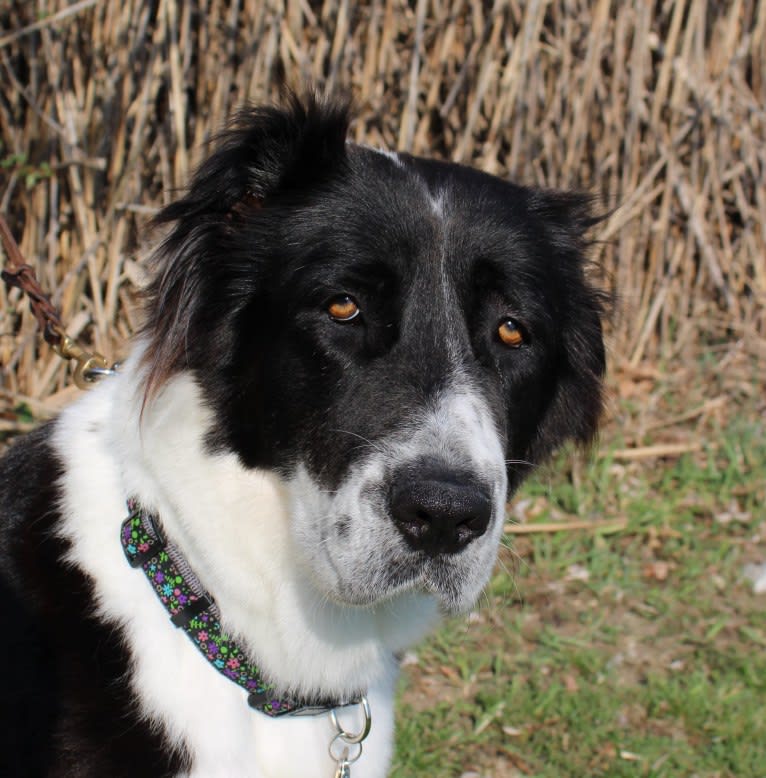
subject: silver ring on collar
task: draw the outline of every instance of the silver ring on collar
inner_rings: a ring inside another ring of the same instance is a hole
[[[341,733],[337,733],[330,742],[329,753],[332,760],[338,765],[339,769],[345,767],[347,771],[353,763],[359,760],[362,754],[363,748],[362,743],[350,744],[356,749],[352,755],[349,744],[345,743]],[[339,772],[335,775],[345,776],[349,774],[348,772]],[[338,753],[336,755],[336,749],[343,749]]]
[[[332,709],[329,714],[331,722],[337,733],[336,737],[338,737],[348,744],[361,744],[369,734],[371,727],[371,715],[370,706],[366,696],[362,696],[358,704],[361,706],[364,717],[364,723],[361,730],[357,733],[350,733],[343,729],[338,719],[337,713],[337,709]]]

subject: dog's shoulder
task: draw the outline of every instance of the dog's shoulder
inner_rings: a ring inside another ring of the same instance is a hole
[[[46,776],[81,775],[171,775],[183,768],[180,758],[168,750],[161,737],[137,713],[128,682],[129,659],[120,628],[97,618],[91,579],[66,559],[70,543],[61,536],[61,483],[71,476],[54,443],[58,421],[49,422],[15,442],[0,461],[0,621],[3,627],[0,657],[0,775]],[[93,749],[93,744],[112,738],[114,732],[120,733],[109,749]]]
[[[44,733],[50,732],[56,713],[56,697],[51,694],[55,676],[48,655],[39,596],[35,591],[43,582],[39,575],[46,545],[33,537],[45,538],[41,521],[49,522],[55,512],[55,491],[61,468],[50,445],[52,424],[48,423],[16,441],[0,461],[0,617],[6,635],[0,642],[0,683],[3,693],[0,709],[0,771],[4,774],[41,774],[49,758],[49,740]]]
[[[48,511],[53,500],[57,482],[62,472],[62,464],[57,460],[51,445],[53,422],[49,422],[16,440],[0,460],[0,511],[3,517],[0,527],[0,558],[5,558],[13,548],[12,539],[14,534],[37,514]]]
[[[46,579],[45,564],[58,555],[53,535],[57,514],[57,489],[64,468],[54,453],[50,440],[53,424],[50,422],[14,442],[0,462],[0,609],[5,623],[13,628],[10,634],[11,640],[0,641],[0,656],[22,644],[38,643],[41,637],[35,625],[44,620]],[[18,678],[18,663],[11,661],[0,661],[0,671]]]

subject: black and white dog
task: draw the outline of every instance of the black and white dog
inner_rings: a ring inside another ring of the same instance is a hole
[[[505,502],[530,468],[566,439],[590,440],[603,403],[602,295],[584,277],[585,232],[592,222],[586,197],[521,187],[465,167],[347,143],[347,106],[292,97],[286,107],[244,111],[194,178],[187,194],[159,216],[171,228],[156,255],[145,326],[130,360],[56,419],[15,444],[0,465],[0,701],[0,774],[16,776],[152,776],[330,778],[348,746],[354,759],[359,747],[332,741],[338,730],[329,715],[271,715],[311,701],[328,709],[366,695],[373,723],[352,775],[373,778],[385,776],[392,752],[396,656],[430,629],[440,614],[470,609],[491,573],[503,527]],[[364,706],[355,703],[335,716],[348,733],[363,726]],[[265,682],[274,704],[248,706],[248,690]],[[158,586],[161,555],[175,563],[169,585]],[[248,661],[259,670],[255,680],[241,670]]]

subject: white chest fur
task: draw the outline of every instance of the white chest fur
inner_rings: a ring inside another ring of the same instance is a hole
[[[334,774],[327,748],[334,732],[328,716],[273,719],[248,709],[244,692],[210,668],[185,634],[173,627],[144,577],[126,563],[119,541],[119,527],[125,515],[125,500],[131,494],[159,512],[168,536],[180,547],[198,576],[220,607],[225,628],[250,647],[268,677],[287,679],[298,693],[319,688],[326,693],[342,694],[367,688],[372,712],[373,728],[353,772],[355,778],[377,778],[385,776],[393,744],[393,688],[398,670],[392,654],[420,638],[433,623],[437,609],[429,596],[411,593],[373,608],[351,608],[330,603],[316,593],[293,555],[285,491],[273,474],[244,470],[233,455],[208,455],[202,442],[212,421],[190,376],[177,376],[139,422],[141,398],[130,378],[136,360],[130,360],[121,376],[103,383],[61,415],[53,441],[65,464],[62,534],[72,541],[70,559],[92,577],[100,616],[123,626],[133,661],[131,679],[139,710],[166,731],[170,744],[187,748],[192,758],[192,777],[239,776],[253,778],[323,778]],[[360,726],[359,711],[343,713],[349,729]]]

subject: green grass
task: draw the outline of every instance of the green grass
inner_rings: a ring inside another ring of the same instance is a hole
[[[418,663],[406,668],[400,692],[394,776],[460,776],[465,772],[496,778],[519,776],[691,776],[711,778],[766,777],[766,595],[755,595],[741,573],[747,561],[766,561],[766,425],[756,413],[756,421],[735,421],[712,431],[702,452],[670,460],[624,465],[607,455],[623,445],[616,436],[602,447],[608,454],[570,468],[571,453],[564,455],[517,496],[536,508],[535,522],[560,518],[626,519],[627,529],[615,534],[568,532],[508,537],[484,601],[472,618],[453,620],[417,651]],[[587,581],[572,573],[587,571]]]

